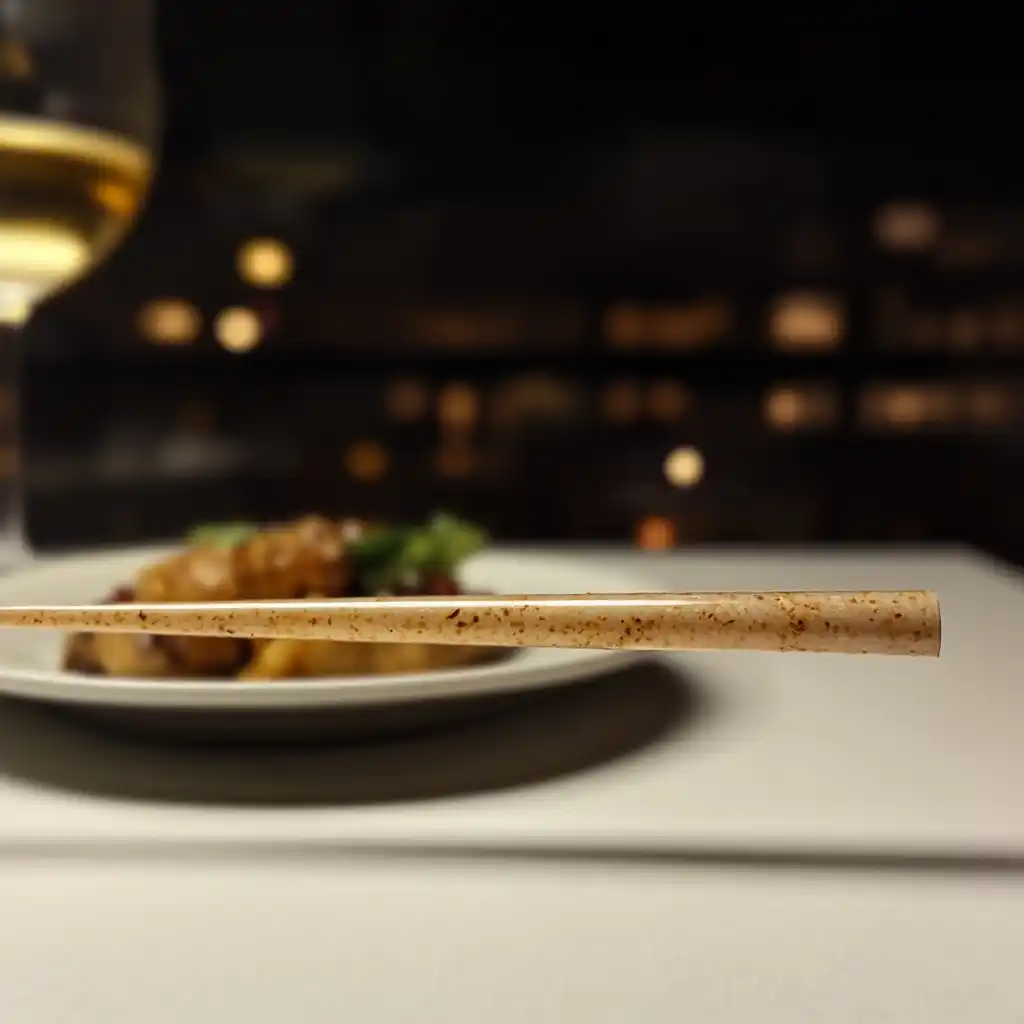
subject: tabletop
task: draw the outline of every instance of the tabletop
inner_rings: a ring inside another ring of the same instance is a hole
[[[292,1019],[306,1024],[434,1022],[590,1024],[678,1024],[679,1020],[789,1024],[796,1021],[884,1024],[1016,1024],[1024,1018],[1024,989],[1019,980],[1019,954],[1024,945],[1024,885],[1021,880],[972,875],[725,869],[710,866],[522,863],[503,859],[273,858],[264,861],[214,857],[155,859],[99,855],[5,862],[0,873],[4,926],[0,931],[0,1019],[21,1024],[182,1024],[278,1024]]]
[[[406,801],[400,786],[380,802],[341,795],[292,807],[231,804],[271,778],[380,768],[372,753],[308,754],[262,764],[114,745],[82,737],[16,706],[0,705],[0,1019],[27,1024],[106,1021],[337,1021],[597,1021],[756,1020],[901,1021],[1024,1021],[1024,988],[1016,980],[1017,952],[1024,947],[1024,823],[1016,812],[1024,764],[1024,687],[1018,685],[1017,622],[1024,611],[1024,587],[1014,572],[970,551],[780,552],[718,550],[654,555],[600,552],[658,589],[931,587],[940,593],[945,625],[943,658],[933,661],[738,654],[676,657],[605,685],[600,721],[653,714],[618,703],[625,688],[687,696],[689,711],[609,763],[476,792],[457,787]],[[551,704],[543,718],[496,725],[453,754],[501,773],[485,751],[578,721],[581,705]],[[422,774],[441,752],[426,739],[391,751],[391,786]],[[195,796],[220,767],[223,798],[205,806]]]

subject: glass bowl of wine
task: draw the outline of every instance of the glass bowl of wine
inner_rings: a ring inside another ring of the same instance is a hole
[[[38,303],[85,275],[121,243],[146,199],[153,171],[159,128],[159,93],[153,39],[153,10],[150,0],[0,0],[0,390],[6,415],[0,433],[0,564],[25,553],[20,514],[17,431],[18,357],[21,328]]]

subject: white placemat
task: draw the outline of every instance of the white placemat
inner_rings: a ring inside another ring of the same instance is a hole
[[[1024,943],[1024,887],[1008,879],[919,875],[666,868],[645,870],[594,865],[527,865],[512,863],[352,860],[249,863],[242,861],[127,860],[0,862],[0,899],[5,911],[0,937],[0,1019],[11,1024],[257,1024],[358,1022],[362,1024],[628,1024],[674,1024],[685,1021],[773,1024],[1019,1024],[1024,1015],[1018,956]]]
[[[1024,767],[1024,590],[1018,577],[970,553],[768,553],[753,549],[646,557],[610,551],[589,553],[646,575],[652,588],[698,589],[931,587],[940,592],[945,624],[943,657],[935,660],[736,654],[675,657],[584,693],[554,695],[550,703],[445,734],[359,749],[281,753],[200,753],[111,741],[26,707],[0,705],[0,847],[103,843],[280,844],[307,849],[337,843],[675,852],[828,851],[888,855],[1024,855],[1024,819],[1017,812]]]

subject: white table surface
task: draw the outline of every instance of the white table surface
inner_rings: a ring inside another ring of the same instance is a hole
[[[1018,813],[1024,773],[1024,583],[979,554],[953,552],[766,553],[721,551],[643,556],[621,552],[586,553],[581,562],[581,589],[587,589],[584,567],[598,559],[634,574],[641,585],[665,589],[934,588],[940,595],[945,623],[940,660],[742,653],[678,655],[666,661],[668,673],[636,672],[611,693],[538,715],[495,719],[455,738],[429,737],[388,748],[299,755],[211,756],[118,746],[13,708],[0,709],[0,842],[122,839],[315,843],[423,843],[500,848],[516,845],[700,852],[710,850],[1024,856],[1024,816]],[[577,772],[554,772],[541,783],[472,792],[476,777],[516,780],[538,765],[605,742],[633,720],[659,714],[658,702],[669,698],[678,675],[699,705],[696,714],[621,758]],[[257,797],[271,787],[285,795],[282,808],[230,806],[235,797]],[[426,788],[447,796],[434,800],[373,802],[375,784],[393,796]],[[229,806],[214,806],[208,796],[220,788]]]
[[[626,867],[423,861],[146,861],[87,859],[7,861],[0,872],[0,1020],[14,1024],[278,1024],[293,1021],[303,1024],[426,1024],[677,1024],[681,1021],[858,1024],[1017,1024],[1024,1019],[1020,958],[1024,945],[1024,882],[1008,878],[738,871],[672,866]]]
[[[1017,577],[970,553],[799,555],[718,552],[640,558],[606,553],[659,586],[683,589],[934,587],[944,603],[944,656],[938,661],[732,655],[684,659],[690,679],[712,702],[707,718],[617,762],[536,786],[413,804],[236,809],[128,801],[53,785],[0,768],[0,1020],[25,1024],[162,1023],[467,1021],[650,1022],[672,1021],[985,1022],[1024,1022],[1020,953],[1024,946],[1024,817],[1019,813],[1024,764],[1024,676],[1017,639],[1024,616],[1024,589]],[[138,772],[182,783],[182,769],[138,750]],[[48,757],[63,748],[14,715],[4,741],[49,742]],[[104,753],[69,749],[72,767],[100,763]]]

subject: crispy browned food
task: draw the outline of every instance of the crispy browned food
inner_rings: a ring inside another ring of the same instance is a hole
[[[201,547],[190,548],[141,572],[135,582],[135,597],[139,602],[213,601],[299,598],[315,591],[332,597],[344,593],[352,575],[344,538],[345,525],[319,517],[312,516],[282,527],[260,531],[247,541],[233,548]]]
[[[476,663],[502,656],[503,652],[478,648],[421,644],[375,644],[322,641],[269,640],[82,633],[71,635],[65,649],[64,667],[77,672],[115,676],[159,677],[207,677],[261,680],[343,675],[407,673]],[[171,602],[292,599],[342,596],[351,592],[355,577],[345,545],[363,528],[352,522],[336,522],[312,516],[281,527],[262,530],[235,547],[193,546],[141,571],[132,586],[118,588],[107,601]],[[410,585],[409,592],[456,593],[457,582],[446,573],[432,573]]]
[[[240,674],[242,679],[261,680],[357,675],[374,675],[412,673],[479,663],[500,657],[503,652],[492,649],[452,645],[437,645],[414,643],[354,643],[282,639],[267,641],[257,646],[253,657]]]
[[[94,634],[86,633],[73,633],[65,643],[63,655],[63,667],[67,670],[84,674],[97,674],[102,672],[102,668],[97,661],[93,649]]]
[[[172,602],[300,598],[312,592],[333,596],[344,593],[351,577],[351,566],[345,551],[344,524],[313,516],[279,528],[263,530],[235,548],[192,547],[140,571],[132,587],[115,595],[114,599],[147,602]],[[75,635],[69,641],[64,658],[66,667],[118,676],[235,675],[252,655],[249,641],[224,638],[190,637],[131,638],[115,635]]]

